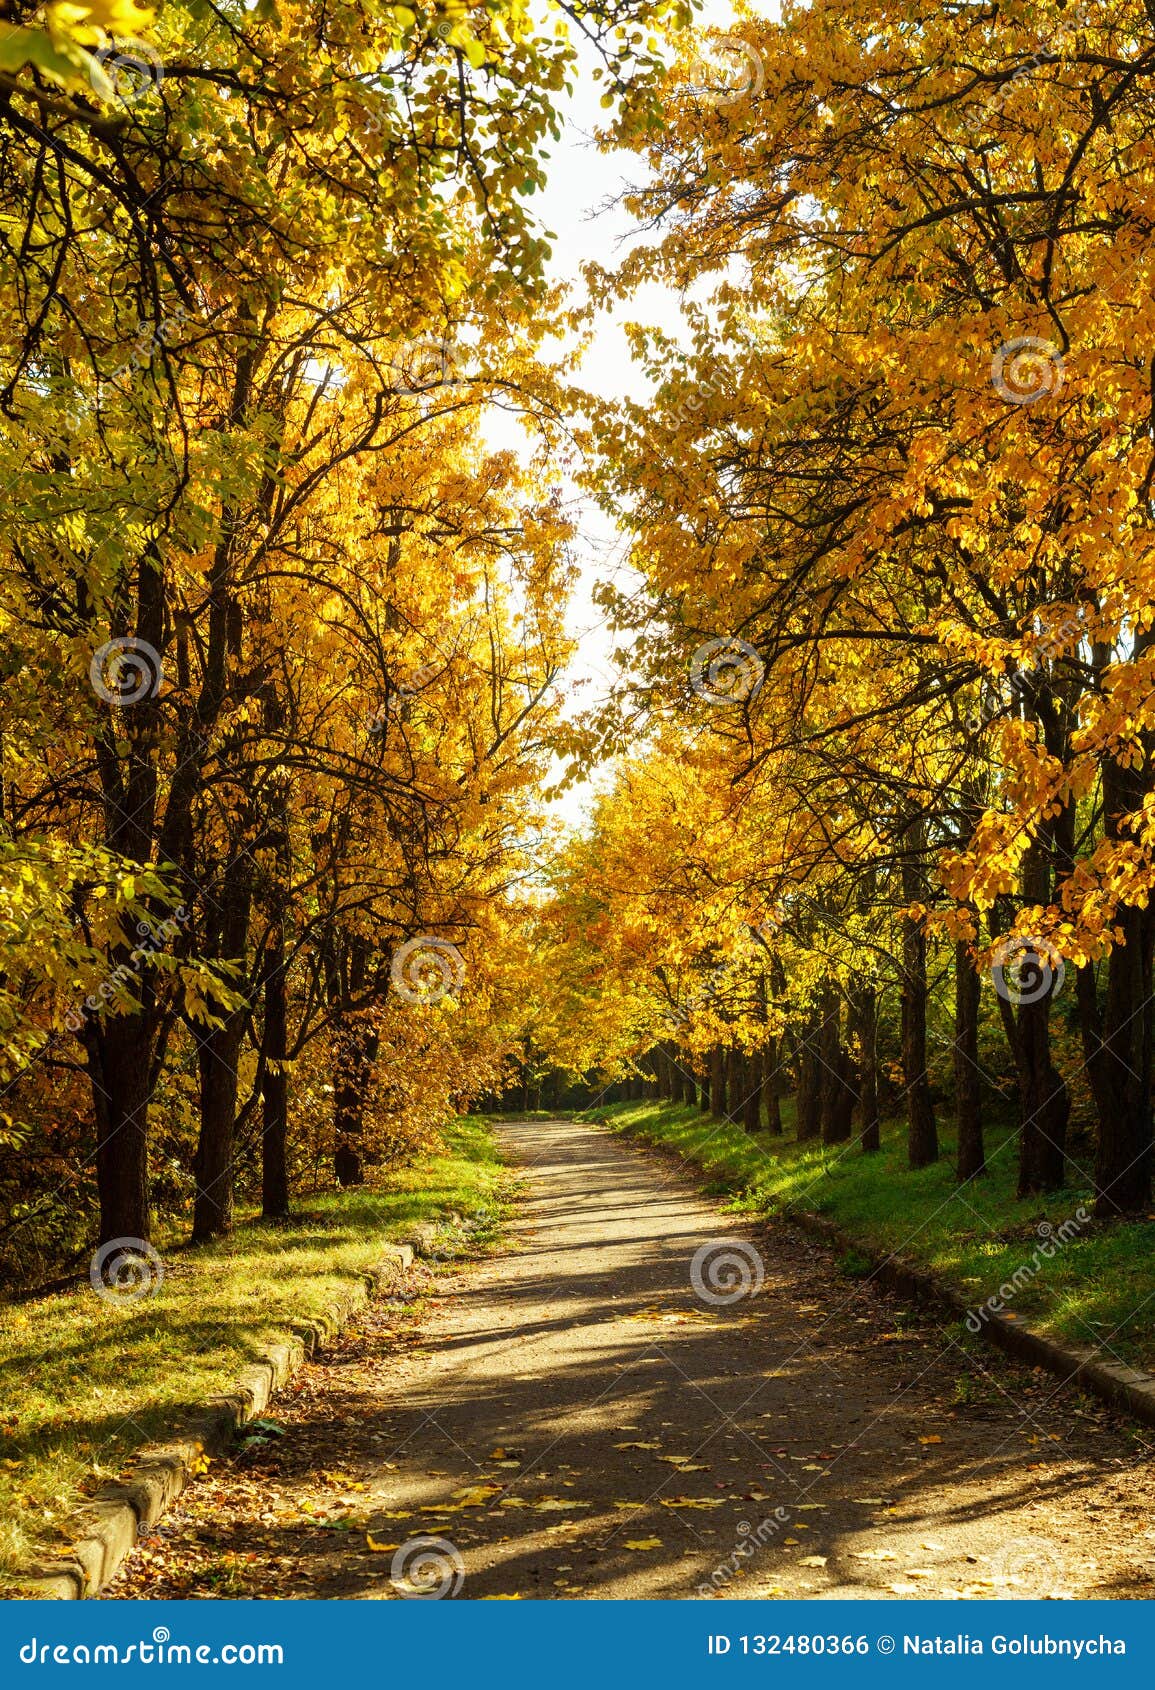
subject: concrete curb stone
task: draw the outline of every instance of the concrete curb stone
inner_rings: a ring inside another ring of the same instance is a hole
[[[386,1246],[381,1260],[364,1274],[360,1285],[337,1299],[315,1319],[295,1326],[287,1339],[268,1344],[255,1361],[242,1370],[231,1393],[206,1400],[188,1421],[182,1435],[170,1442],[144,1445],[134,1459],[132,1476],[103,1485],[84,1510],[86,1529],[68,1557],[34,1566],[20,1581],[21,1592],[32,1599],[67,1600],[94,1598],[111,1581],[136,1542],[141,1528],[151,1527],[203,1467],[204,1459],[226,1451],[240,1426],[260,1415],[273,1396],[312,1356],[332,1341],[362,1304],[402,1278],[413,1267],[414,1253],[410,1244]]]

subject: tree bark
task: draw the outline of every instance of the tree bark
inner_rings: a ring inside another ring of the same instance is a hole
[[[957,1179],[963,1183],[986,1173],[978,1050],[978,1032],[981,981],[972,963],[969,947],[965,940],[957,940],[954,953],[955,979],[955,1033],[953,1061],[957,1132]]]
[[[908,1162],[912,1170],[932,1164],[939,1157],[937,1127],[927,1068],[926,1011],[928,991],[924,921],[904,916],[901,923],[903,938],[902,1025],[902,1058],[908,1109]],[[920,821],[905,828],[902,873],[903,896],[909,905],[921,900],[923,892],[922,856],[924,827]]]
[[[768,1131],[771,1135],[782,1136],[783,1130],[780,1101],[781,1091],[779,1064],[782,1042],[780,1038],[772,1038],[765,1050],[763,1060],[762,1096]]]
[[[287,1150],[288,1122],[288,1081],[284,1068],[288,1047],[286,961],[283,929],[278,924],[271,936],[268,953],[264,989],[261,1165],[262,1187],[262,1215],[269,1220],[288,1217],[290,1207]]]
[[[96,1168],[100,1210],[100,1243],[122,1238],[148,1241],[150,1229],[147,1122],[151,1091],[151,1064],[156,1036],[155,1018],[147,1013],[112,1017],[103,1024],[92,1023],[85,1036],[93,1092],[97,1139]]]
[[[804,1023],[798,1040],[797,1073],[796,1136],[799,1141],[807,1141],[819,1137],[821,1132],[821,1090],[818,1045],[820,1025],[812,1011]]]
[[[334,1060],[334,1170],[339,1184],[344,1187],[362,1184],[364,1177],[361,1144],[366,1104],[379,1043],[378,1034],[355,1022],[346,1025],[339,1042]]]
[[[881,1148],[877,1038],[877,992],[872,985],[860,985],[852,990],[849,1020],[851,1032],[859,1046],[858,1080],[859,1140],[862,1152],[876,1152]]]
[[[726,1061],[727,1081],[727,1097],[728,1101],[727,1118],[732,1121],[739,1121],[743,1113],[745,1090],[744,1086],[745,1064],[742,1053],[736,1046],[728,1048]]]
[[[725,1053],[721,1045],[715,1045],[710,1052],[710,1111],[716,1118],[723,1119],[726,1113],[726,1089],[725,1084],[726,1072]]]
[[[194,1164],[196,1186],[192,1238],[197,1243],[231,1232],[233,1221],[234,1183],[234,1148],[238,1078],[237,1065],[245,1027],[246,1008],[223,1013],[221,1026],[198,1035],[198,1057],[201,1085],[199,1138]],[[210,952],[226,962],[245,961],[252,894],[252,858],[244,848],[223,872],[216,922],[208,937]]]
[[[755,1134],[760,1130],[761,1121],[762,1069],[762,1053],[756,1049],[748,1056],[745,1066],[745,1083],[743,1107],[743,1126],[746,1133]]]
[[[1098,1118],[1098,1140],[1095,1171],[1095,1215],[1105,1218],[1148,1211],[1152,1189],[1152,960],[1155,914],[1125,905],[1116,912],[1115,923],[1122,928],[1125,943],[1115,945],[1107,958],[1105,998],[1100,1010],[1093,967],[1079,969],[1077,987],[1084,1051]],[[1145,775],[1108,766],[1104,771],[1104,827],[1107,838],[1119,838],[1122,816],[1141,804]]]

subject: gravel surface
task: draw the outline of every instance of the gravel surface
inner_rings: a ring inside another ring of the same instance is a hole
[[[252,1596],[394,1599],[439,1593],[467,1598],[868,1598],[1150,1597],[1155,1594],[1155,1495],[1151,1432],[1121,1421],[1046,1375],[960,1341],[960,1330],[843,1275],[830,1251],[787,1225],[728,1214],[678,1167],[594,1127],[553,1120],[503,1128],[510,1158],[525,1171],[525,1199],[498,1255],[416,1273],[412,1302],[376,1304],[272,1406],[267,1440],[213,1466],[134,1553],[107,1598]]]

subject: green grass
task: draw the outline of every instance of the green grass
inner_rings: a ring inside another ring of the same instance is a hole
[[[635,1102],[590,1111],[586,1117],[675,1152],[702,1170],[715,1194],[729,1196],[731,1208],[764,1214],[806,1210],[828,1216],[862,1249],[896,1255],[949,1281],[976,1308],[1034,1259],[1045,1224],[1056,1228],[1093,1205],[1090,1181],[1072,1168],[1070,1185],[1059,1193],[1019,1200],[1015,1194],[1017,1152],[1011,1127],[987,1128],[993,1153],[989,1175],[958,1188],[953,1171],[953,1144],[944,1130],[942,1160],[914,1173],[905,1166],[905,1127],[896,1121],[885,1124],[882,1151],[866,1157],[853,1144],[828,1147],[760,1134],[752,1138],[736,1125],[718,1121],[690,1106]],[[1006,1301],[1006,1310],[1043,1333],[1080,1344],[1103,1343],[1118,1357],[1155,1372],[1155,1218],[1133,1223],[1089,1223],[1059,1246]],[[851,1276],[862,1267],[852,1249],[843,1262]],[[783,1110],[787,1134],[793,1127],[790,1101]]]
[[[121,1471],[127,1458],[143,1441],[171,1433],[201,1399],[226,1389],[267,1340],[318,1314],[380,1258],[382,1242],[403,1236],[414,1223],[444,1220],[446,1248],[481,1245],[496,1233],[507,1210],[513,1183],[484,1121],[466,1117],[445,1130],[443,1145],[404,1168],[383,1174],[379,1185],[308,1198],[299,1217],[275,1226],[245,1219],[229,1239],[198,1249],[170,1249],[159,1239],[165,1274],[158,1291],[122,1306],[109,1306],[86,1283],[67,1292],[0,1307],[0,1580],[9,1581],[31,1558],[67,1548],[79,1495]]]

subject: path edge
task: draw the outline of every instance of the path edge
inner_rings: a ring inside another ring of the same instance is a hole
[[[1144,1424],[1155,1426],[1155,1377],[1142,1370],[1107,1360],[1094,1347],[1065,1345],[1004,1316],[986,1309],[980,1319],[979,1335],[1014,1358],[1046,1370],[1065,1383],[1080,1386],[1117,1411],[1124,1412]],[[960,1319],[976,1312],[975,1305],[945,1280],[894,1255],[885,1254],[817,1212],[785,1204],[778,1209],[752,1212],[761,1224],[779,1219],[794,1223],[814,1237],[845,1252],[852,1251],[870,1263],[871,1273],[864,1277],[905,1298],[946,1311]],[[686,1170],[706,1176],[703,1166],[667,1145],[600,1123],[580,1123],[625,1139],[640,1150],[674,1162]]]
[[[136,1452],[132,1477],[103,1484],[84,1509],[91,1526],[66,1557],[36,1563],[14,1581],[19,1597],[34,1600],[84,1600],[98,1596],[119,1570],[141,1533],[159,1520],[192,1479],[204,1469],[205,1458],[221,1454],[229,1446],[239,1428],[262,1413],[267,1404],[307,1361],[338,1336],[358,1309],[388,1286],[396,1284],[413,1267],[414,1251],[410,1244],[385,1245],[381,1259],[312,1320],[293,1325],[285,1338],[267,1344],[240,1373],[230,1393],[206,1399],[192,1412],[181,1434],[171,1441],[146,1443]]]
[[[1140,1369],[1102,1359],[1101,1352],[1089,1346],[1068,1346],[1034,1331],[1020,1322],[986,1309],[980,1317],[979,1334],[1014,1358],[1044,1368],[1065,1382],[1082,1386],[1118,1410],[1124,1411],[1146,1424],[1155,1425],[1155,1378]],[[852,1251],[871,1263],[871,1274],[864,1277],[903,1297],[927,1305],[936,1305],[964,1319],[976,1313],[975,1305],[944,1280],[897,1257],[882,1254],[819,1213],[788,1206],[778,1212],[819,1239],[844,1251]]]

